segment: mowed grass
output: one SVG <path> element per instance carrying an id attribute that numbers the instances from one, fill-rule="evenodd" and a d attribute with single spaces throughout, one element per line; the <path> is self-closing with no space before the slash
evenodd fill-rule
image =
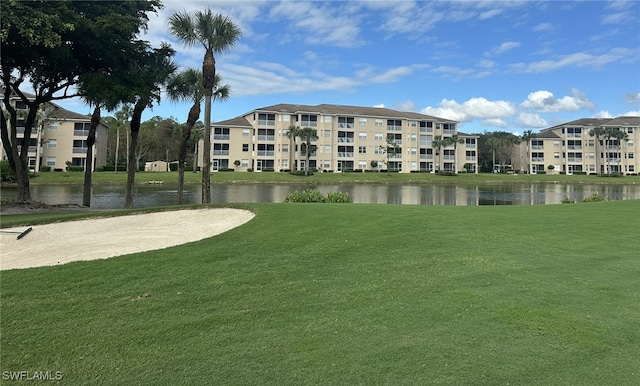
<path id="1" fill-rule="evenodd" d="M 1 273 L 1 371 L 61 371 L 68 384 L 278 384 L 423 384 L 632 385 L 640 378 L 640 200 L 563 205 L 474 207 L 319 204 L 249 204 L 257 215 L 252 221 L 223 235 L 168 249 L 98 261 Z"/>

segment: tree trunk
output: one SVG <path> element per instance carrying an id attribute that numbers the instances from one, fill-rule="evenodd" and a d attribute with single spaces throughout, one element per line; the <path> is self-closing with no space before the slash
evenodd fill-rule
<path id="1" fill-rule="evenodd" d="M 118 165 L 119 147 L 119 133 L 120 129 L 118 127 L 117 132 L 116 140 L 115 153 L 114 172 L 114 174 L 117 174 L 118 169 Z"/>
<path id="2" fill-rule="evenodd" d="M 178 160 L 178 204 L 183 204 L 184 200 L 184 176 L 187 151 L 187 145 L 191 135 L 191 132 L 200 114 L 200 103 L 198 102 L 193 105 L 189 111 L 187 123 L 183 129 L 179 151 Z"/>
<path id="3" fill-rule="evenodd" d="M 306 142 L 306 155 L 305 172 L 305 176 L 308 176 L 309 165 L 310 155 L 310 142 L 308 139 Z"/>
<path id="4" fill-rule="evenodd" d="M 135 105 L 132 116 L 130 134 L 130 144 L 128 153 L 127 172 L 127 180 L 124 209 L 129 209 L 133 207 L 133 193 L 135 180 L 136 164 L 136 153 L 142 113 L 147 104 L 146 101 L 139 100 Z"/>
<path id="5" fill-rule="evenodd" d="M 203 152 L 204 156 L 203 160 L 202 189 L 202 204 L 211 203 L 211 183 L 210 179 L 211 159 L 211 113 L 213 89 L 215 74 L 215 59 L 211 50 L 207 50 L 203 62 L 203 86 L 205 98 L 204 125 L 204 139 Z"/>
<path id="6" fill-rule="evenodd" d="M 87 148 L 85 169 L 84 173 L 83 194 L 83 200 L 82 205 L 90 208 L 91 200 L 92 172 L 93 164 L 93 146 L 95 143 L 97 126 L 99 125 L 100 119 L 100 105 L 97 104 L 92 115 L 91 120 L 90 129 L 87 138 Z"/>

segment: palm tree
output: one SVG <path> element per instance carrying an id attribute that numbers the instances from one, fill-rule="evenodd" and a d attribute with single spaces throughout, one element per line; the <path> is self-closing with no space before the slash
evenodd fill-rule
<path id="1" fill-rule="evenodd" d="M 596 138 L 596 143 L 595 141 L 596 149 L 596 169 L 598 174 L 602 173 L 601 172 L 600 167 L 601 167 L 599 162 L 600 156 L 599 148 L 600 142 L 600 137 L 603 137 L 605 133 L 605 129 L 602 127 L 594 127 L 589 131 L 589 135 Z"/>
<path id="2" fill-rule="evenodd" d="M 306 146 L 305 152 L 306 156 L 306 161 L 304 171 L 305 169 L 305 176 L 308 176 L 309 164 L 310 155 L 315 149 L 315 144 L 313 147 L 310 142 L 318 139 L 317 134 L 317 130 L 310 127 L 305 127 L 299 130 L 298 135 L 301 139 L 301 141 L 304 141 Z"/>
<path id="3" fill-rule="evenodd" d="M 436 154 L 434 154 L 438 156 L 438 166 L 437 170 L 434 169 L 436 173 L 439 172 L 442 165 L 441 149 L 447 146 L 448 145 L 447 140 L 442 138 L 443 137 L 439 135 L 435 135 L 432 142 L 432 147 L 436 150 Z M 435 158 L 434 156 L 434 160 L 435 162 Z"/>
<path id="4" fill-rule="evenodd" d="M 622 146 L 622 143 L 627 141 L 628 139 L 628 134 L 625 132 L 617 128 L 611 130 L 611 137 L 616 139 L 618 143 L 617 148 L 618 146 L 619 157 L 615 157 L 618 159 L 618 173 L 622 173 L 622 169 L 620 163 L 622 158 L 622 154 L 620 154 Z"/>
<path id="5" fill-rule="evenodd" d="M 296 168 L 294 168 L 294 161 L 296 145 L 296 137 L 300 137 L 301 128 L 300 130 L 300 128 L 293 125 L 290 125 L 287 132 L 287 136 L 291 141 L 291 150 L 293 150 L 289 153 L 294 157 L 290 159 L 291 164 L 290 167 L 291 170 L 296 170 Z"/>
<path id="6" fill-rule="evenodd" d="M 527 160 L 525 164 L 528 175 L 530 172 L 530 152 L 529 154 L 531 140 L 536 137 L 536 134 L 531 130 L 525 130 L 521 138 L 521 139 L 525 144 L 526 156 Z"/>
<path id="7" fill-rule="evenodd" d="M 492 173 L 495 173 L 496 155 L 496 150 L 502 146 L 504 141 L 500 138 L 495 136 L 493 136 L 487 140 L 486 145 L 490 148 L 492 149 Z"/>
<path id="8" fill-rule="evenodd" d="M 117 173 L 118 169 L 119 146 L 120 138 L 120 127 L 123 126 L 126 128 L 132 115 L 132 110 L 131 106 L 124 104 L 119 111 L 114 114 L 115 118 L 117 121 L 116 144 L 115 153 L 114 172 Z M 128 132 L 126 136 L 127 141 L 126 154 L 128 154 L 129 148 L 129 137 Z"/>
<path id="9" fill-rule="evenodd" d="M 457 134 L 455 134 L 446 139 L 447 144 L 445 146 L 453 145 L 454 147 L 454 173 L 458 174 L 456 162 L 457 154 L 457 144 L 462 144 L 466 143 L 464 138 L 460 138 Z"/>
<path id="10" fill-rule="evenodd" d="M 187 120 L 182 130 L 178 158 L 178 195 L 177 200 L 179 205 L 183 203 L 184 185 L 184 177 L 187 149 L 187 145 L 191 136 L 192 130 L 199 118 L 200 114 L 200 106 L 204 95 L 202 85 L 202 72 L 193 68 L 189 68 L 171 77 L 167 84 L 167 95 L 170 100 L 175 101 L 191 101 L 193 104 L 189 111 Z M 228 99 L 230 92 L 230 86 L 226 85 L 220 86 L 221 78 L 217 73 L 214 80 L 214 87 L 215 91 L 212 96 L 213 100 L 224 100 Z"/>
<path id="11" fill-rule="evenodd" d="M 202 203 L 211 203 L 211 183 L 210 179 L 211 163 L 211 108 L 216 71 L 214 54 L 220 53 L 234 46 L 241 35 L 239 27 L 227 16 L 213 13 L 210 8 L 204 11 L 197 11 L 192 15 L 184 11 L 178 12 L 171 15 L 169 21 L 170 33 L 180 40 L 184 45 L 191 46 L 202 45 L 205 49 L 202 69 L 203 79 L 203 91 L 205 100 L 204 123 L 205 127 L 203 152 L 204 158 L 202 181 Z"/>

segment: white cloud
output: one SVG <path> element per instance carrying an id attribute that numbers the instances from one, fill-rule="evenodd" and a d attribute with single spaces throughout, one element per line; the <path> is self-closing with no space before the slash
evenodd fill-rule
<path id="1" fill-rule="evenodd" d="M 484 20 L 489 19 L 503 12 L 503 11 L 498 9 L 495 9 L 491 10 L 480 13 L 479 18 L 480 20 Z"/>
<path id="2" fill-rule="evenodd" d="M 529 63 L 517 63 L 510 66 L 515 72 L 529 73 L 538 73 L 556 70 L 566 67 L 590 67 L 598 69 L 609 63 L 620 61 L 631 63 L 639 60 L 640 54 L 640 48 L 628 49 L 630 48 L 612 48 L 606 53 L 595 55 L 583 52 L 579 52 L 567 55 L 560 56 L 559 58 L 552 60 L 546 60 Z"/>
<path id="3" fill-rule="evenodd" d="M 624 96 L 625 101 L 630 104 L 635 105 L 639 105 L 640 107 L 640 92 L 636 92 L 638 93 L 626 93 Z"/>
<path id="4" fill-rule="evenodd" d="M 491 118 L 493 119 L 488 119 L 482 120 L 482 124 L 485 126 L 496 127 L 503 128 L 507 128 L 508 124 L 503 120 L 498 118 Z"/>
<path id="5" fill-rule="evenodd" d="M 559 99 L 554 96 L 552 92 L 544 90 L 541 90 L 530 93 L 525 101 L 521 103 L 521 107 L 529 108 L 541 112 L 550 112 L 575 111 L 583 109 L 587 109 L 591 110 L 595 108 L 595 104 L 593 102 L 589 101 L 585 94 L 574 88 L 572 91 L 573 96 L 565 96 Z"/>
<path id="6" fill-rule="evenodd" d="M 492 68 L 495 66 L 495 62 L 487 59 L 481 59 L 477 64 L 478 67 L 485 68 Z"/>
<path id="7" fill-rule="evenodd" d="M 545 22 L 544 23 L 540 23 L 536 25 L 532 28 L 532 31 L 537 32 L 548 32 L 554 30 L 555 28 L 551 23 Z"/>
<path id="8" fill-rule="evenodd" d="M 515 114 L 516 110 L 515 106 L 510 102 L 501 100 L 495 101 L 490 101 L 482 97 L 472 98 L 460 104 L 454 100 L 443 99 L 437 108 L 429 106 L 420 111 L 425 114 L 455 120 L 461 122 L 466 122 L 477 119 L 483 120 L 486 122 L 498 124 L 498 127 L 502 127 L 503 121 L 500 119 L 509 117 Z"/>
<path id="9" fill-rule="evenodd" d="M 516 121 L 521 127 L 528 128 L 538 128 L 547 127 L 549 123 L 538 114 L 527 112 L 520 112 Z"/>
<path id="10" fill-rule="evenodd" d="M 417 105 L 413 102 L 408 100 L 406 101 L 397 103 L 396 106 L 397 110 L 402 111 L 416 111 L 417 109 Z"/>
<path id="11" fill-rule="evenodd" d="M 593 115 L 592 118 L 614 118 L 614 116 L 608 111 L 602 110 L 604 111 L 600 111 Z"/>
<path id="12" fill-rule="evenodd" d="M 623 116 L 640 116 L 640 110 L 635 110 L 637 111 L 629 111 L 623 114 Z"/>
<path id="13" fill-rule="evenodd" d="M 519 42 L 509 41 L 503 43 L 499 46 L 493 48 L 488 51 L 483 55 L 488 56 L 498 55 L 518 47 L 522 44 Z"/>
<path id="14" fill-rule="evenodd" d="M 372 107 L 379 108 L 384 108 L 385 106 L 385 104 L 383 103 L 379 103 L 381 104 L 377 104 Z"/>
<path id="15" fill-rule="evenodd" d="M 620 12 L 616 13 L 610 14 L 602 16 L 602 24 L 617 24 L 629 22 L 630 20 L 634 20 L 634 15 L 630 12 Z"/>

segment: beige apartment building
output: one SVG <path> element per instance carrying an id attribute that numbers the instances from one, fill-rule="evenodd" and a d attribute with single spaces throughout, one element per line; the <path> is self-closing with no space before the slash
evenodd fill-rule
<path id="1" fill-rule="evenodd" d="M 462 133 L 457 130 L 457 122 L 431 116 L 382 108 L 322 104 L 317 106 L 288 104 L 278 104 L 257 109 L 238 117 L 212 124 L 212 171 L 223 169 L 235 169 L 239 171 L 273 171 L 304 170 L 306 159 L 306 147 L 299 138 L 294 142 L 288 135 L 290 125 L 301 128 L 309 127 L 316 130 L 318 139 L 312 142 L 316 147 L 309 160 L 309 168 L 324 172 L 334 172 L 376 170 L 386 169 L 401 172 L 467 171 L 477 173 L 477 136 Z M 433 148 L 434 137 L 448 138 L 456 134 L 463 142 L 441 148 Z M 235 161 L 240 161 L 239 167 L 235 167 Z"/>
<path id="2" fill-rule="evenodd" d="M 623 116 L 615 118 L 583 118 L 542 130 L 531 140 L 521 143 L 516 151 L 520 154 L 514 157 L 514 167 L 518 170 L 526 170 L 530 173 L 536 173 L 542 171 L 549 173 L 562 173 L 571 174 L 578 173 L 595 174 L 610 173 L 637 174 L 640 169 L 640 116 Z M 594 128 L 611 128 L 627 135 L 621 140 L 604 136 L 597 137 L 590 134 Z"/>
<path id="3" fill-rule="evenodd" d="M 79 114 L 65 109 L 53 103 L 45 103 L 42 108 L 40 114 L 40 120 L 32 129 L 28 154 L 29 170 L 38 172 L 43 165 L 51 167 L 51 171 L 63 171 L 67 166 L 67 160 L 73 166 L 86 166 L 87 145 L 86 141 L 90 126 L 90 116 Z M 96 142 L 93 148 L 93 169 L 106 165 L 107 157 L 107 127 L 101 123 L 98 127 L 96 133 Z M 19 112 L 17 124 L 17 140 L 20 147 L 24 139 L 24 115 Z M 26 106 L 16 97 L 12 102 L 18 110 L 25 111 Z M 2 160 L 7 159 L 7 155 L 2 147 Z"/>

